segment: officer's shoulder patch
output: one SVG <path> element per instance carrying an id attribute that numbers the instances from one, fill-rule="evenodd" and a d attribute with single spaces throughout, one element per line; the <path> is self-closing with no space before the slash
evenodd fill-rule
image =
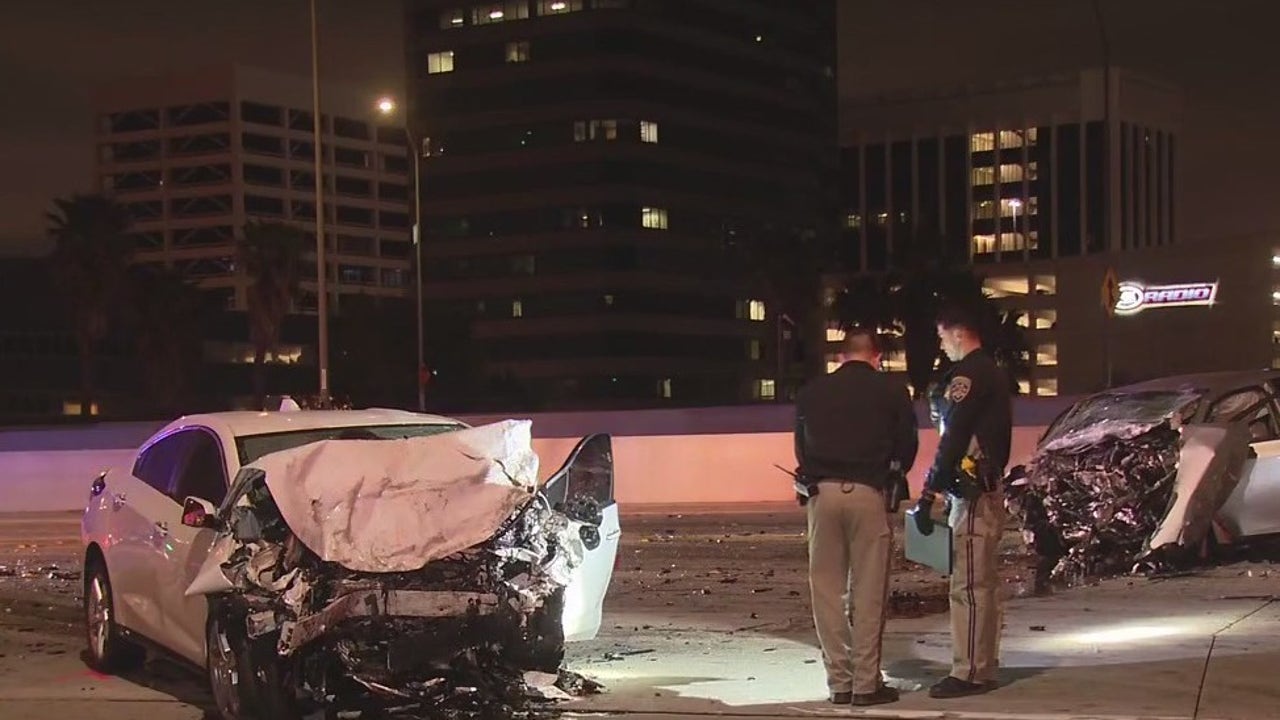
<path id="1" fill-rule="evenodd" d="M 952 378 L 947 388 L 946 395 L 947 399 L 953 403 L 957 403 L 962 401 L 966 398 L 970 391 L 972 383 L 968 377 L 959 375 Z"/>

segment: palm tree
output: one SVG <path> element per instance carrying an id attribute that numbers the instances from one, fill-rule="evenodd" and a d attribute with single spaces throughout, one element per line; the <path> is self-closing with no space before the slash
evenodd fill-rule
<path id="1" fill-rule="evenodd" d="M 96 345 L 107 335 L 122 292 L 125 273 L 132 251 L 131 243 L 125 234 L 130 222 L 126 209 L 106 196 L 77 194 L 53 201 L 55 210 L 46 214 L 54 247 L 49 260 L 59 291 L 65 299 L 73 323 L 79 358 L 81 417 L 91 416 L 96 393 L 95 383 Z"/>
<path id="2" fill-rule="evenodd" d="M 204 295 L 179 274 L 171 270 L 158 271 L 139 268 L 130 277 L 131 312 L 137 344 L 138 357 L 144 369 L 146 387 L 154 408 L 170 415 L 178 409 L 190 385 L 189 380 L 201 357 L 201 335 L 199 331 L 207 307 Z"/>
<path id="3" fill-rule="evenodd" d="M 300 262 L 304 245 L 304 234 L 296 228 L 279 222 L 251 221 L 245 225 L 237 249 L 238 262 L 248 279 L 247 305 L 251 342 L 254 348 L 254 392 L 259 407 L 265 402 L 267 384 L 265 362 L 267 352 L 274 352 L 279 343 L 283 323 L 299 294 Z"/>

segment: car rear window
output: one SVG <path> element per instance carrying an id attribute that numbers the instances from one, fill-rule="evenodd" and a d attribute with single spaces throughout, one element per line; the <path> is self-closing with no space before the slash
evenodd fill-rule
<path id="1" fill-rule="evenodd" d="M 462 424 L 440 423 L 436 424 L 414 424 L 338 427 L 243 436 L 236 437 L 237 453 L 241 465 L 247 465 L 266 455 L 325 440 L 340 439 L 398 439 L 424 437 L 462 429 Z"/>

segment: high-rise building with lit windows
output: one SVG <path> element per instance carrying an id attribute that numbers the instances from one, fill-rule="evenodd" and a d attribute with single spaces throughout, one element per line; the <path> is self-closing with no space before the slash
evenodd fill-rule
<path id="1" fill-rule="evenodd" d="M 281 221 L 301 228 L 309 237 L 302 273 L 300 312 L 316 312 L 314 129 L 310 79 L 231 65 L 145 79 L 131 79 L 101 87 L 95 99 L 98 151 L 95 176 L 98 188 L 125 206 L 131 216 L 136 262 L 174 269 L 215 295 L 227 309 L 244 311 L 246 278 L 235 266 L 235 242 L 246 222 L 253 220 Z M 328 279 L 333 308 L 349 293 L 408 298 L 411 285 L 410 155 L 403 130 L 377 125 L 374 93 L 325 85 L 321 89 Z"/>
<path id="2" fill-rule="evenodd" d="M 1022 386 L 1023 393 L 1048 397 L 1059 393 L 1058 299 L 1062 270 L 1083 258 L 1171 246 L 1178 240 L 1178 133 L 1182 104 L 1180 91 L 1161 82 L 1113 67 L 985 85 L 852 100 L 840 106 L 842 238 L 849 267 L 828 279 L 836 288 L 852 274 L 885 272 L 918 257 L 943 257 L 957 265 L 972 264 L 985 279 L 988 293 L 1017 315 L 1032 345 L 1032 375 Z M 892 369 L 906 369 L 900 352 L 887 359 Z M 833 327 L 828 337 L 833 341 L 840 333 Z"/>
<path id="3" fill-rule="evenodd" d="M 834 2 L 830 0 L 590 0 L 406 0 L 406 60 L 411 124 L 423 154 L 424 274 L 429 314 L 428 344 L 472 342 L 490 372 L 509 375 L 533 387 L 555 408 L 725 404 L 785 400 L 790 363 L 777 350 L 793 330 L 767 301 L 764 284 L 731 272 L 724 262 L 726 246 L 761 237 L 790 238 L 838 231 Z"/>

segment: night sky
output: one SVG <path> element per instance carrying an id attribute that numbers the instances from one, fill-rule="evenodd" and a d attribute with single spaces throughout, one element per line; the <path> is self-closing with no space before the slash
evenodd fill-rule
<path id="1" fill-rule="evenodd" d="M 230 61 L 305 74 L 310 62 L 308 0 L 6 0 L 0 6 L 0 86 L 7 94 L 0 125 L 0 254 L 43 251 L 43 215 L 52 196 L 91 188 L 92 144 L 91 92 L 99 81 Z M 1280 230 L 1280 65 L 1274 39 L 1275 0 L 1101 0 L 1115 65 L 1129 66 L 1182 86 L 1187 98 L 1182 139 L 1183 229 L 1185 239 L 1201 240 Z M 977 82 L 1101 64 L 1102 51 L 1090 0 L 840 0 L 840 84 L 844 96 L 960 82 Z M 403 74 L 399 0 L 320 0 L 322 72 L 331 81 L 369 87 L 371 96 L 401 87 Z"/>

